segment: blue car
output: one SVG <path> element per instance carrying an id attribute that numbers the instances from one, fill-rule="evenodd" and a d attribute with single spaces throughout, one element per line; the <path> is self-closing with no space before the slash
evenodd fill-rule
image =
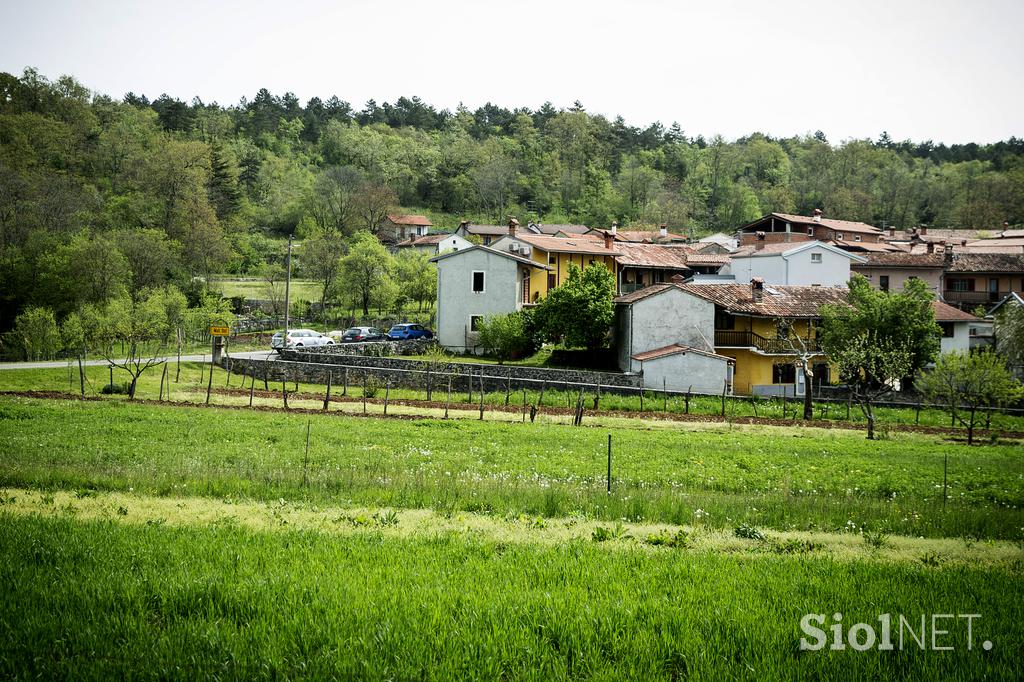
<path id="1" fill-rule="evenodd" d="M 394 340 L 407 340 L 423 338 L 428 339 L 433 339 L 433 332 L 418 324 L 407 324 L 396 324 L 388 331 L 387 338 Z"/>

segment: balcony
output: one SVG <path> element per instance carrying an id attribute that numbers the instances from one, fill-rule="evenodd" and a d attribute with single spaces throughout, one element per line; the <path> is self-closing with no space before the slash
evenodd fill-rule
<path id="1" fill-rule="evenodd" d="M 967 291 L 945 290 L 941 293 L 944 301 L 951 304 L 961 304 L 970 303 L 977 304 L 994 303 L 999 301 L 1006 297 L 1010 292 L 1006 291 Z"/>
<path id="2" fill-rule="evenodd" d="M 715 348 L 751 348 L 766 354 L 794 354 L 793 347 L 799 350 L 804 346 L 811 351 L 821 351 L 816 339 L 803 339 L 803 345 L 798 341 L 794 340 L 792 344 L 787 340 L 779 338 L 766 338 L 754 332 L 748 331 L 715 330 Z"/>

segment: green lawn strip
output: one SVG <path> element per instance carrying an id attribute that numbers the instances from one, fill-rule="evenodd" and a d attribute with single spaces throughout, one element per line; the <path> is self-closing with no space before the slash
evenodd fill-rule
<path id="1" fill-rule="evenodd" d="M 148 494 L 302 500 L 318 504 L 339 504 L 558 517 L 574 514 L 605 521 L 628 520 L 730 528 L 744 523 L 784 530 L 833 531 L 851 529 L 919 536 L 1019 539 L 1024 537 L 1024 462 L 1013 445 L 968 448 L 921 434 L 895 434 L 890 440 L 871 443 L 854 431 L 686 423 L 685 428 L 575 428 L 549 423 L 526 424 L 432 419 L 388 420 L 329 414 L 163 406 L 112 401 L 65 401 L 4 397 L 0 399 L 0 440 L 6 444 L 0 463 L 0 485 L 46 489 L 136 490 Z M 607 436 L 613 434 L 613 493 L 606 494 Z M 949 498 L 942 504 L 943 462 L 948 457 Z M 311 434 L 308 460 L 304 452 L 307 421 Z"/>
<path id="2" fill-rule="evenodd" d="M 470 531 L 399 537 L 378 530 L 340 535 L 311 531 L 258 532 L 236 525 L 148 525 L 0 514 L 0 584 L 5 585 L 0 626 L 0 677 L 179 678 L 562 679 L 877 679 L 1020 679 L 1024 588 L 1019 572 L 996 566 L 928 565 L 918 562 L 841 561 L 818 555 L 783 556 L 624 547 L 617 552 L 587 538 L 557 543 L 508 542 Z M 928 621 L 925 647 L 930 647 L 931 614 L 974 614 L 971 650 L 967 648 L 966 620 L 953 618 L 940 621 L 939 645 L 955 647 L 952 651 L 922 651 L 909 635 L 895 651 L 800 651 L 800 621 L 806 613 L 842 614 L 842 624 L 870 623 L 878 630 L 880 614 L 904 615 L 917 631 L 922 615 Z"/>
<path id="3" fill-rule="evenodd" d="M 50 391 L 79 392 L 78 367 L 71 366 L 64 368 L 3 370 L 0 374 L 0 391 Z M 165 385 L 173 400 L 203 401 L 209 378 L 209 364 L 182 362 L 180 375 L 173 357 L 168 366 L 168 380 Z M 888 424 L 933 426 L 949 428 L 951 424 L 948 414 L 938 409 L 922 407 L 919 416 L 913 408 L 877 408 L 876 414 L 883 437 Z M 727 399 L 726 417 L 732 419 L 746 417 L 783 418 L 783 405 L 778 399 Z M 680 395 L 665 399 L 656 391 L 648 391 L 644 404 L 643 419 L 649 419 L 663 413 L 684 414 L 686 402 Z M 603 392 L 600 401 L 601 410 L 640 414 L 639 396 L 622 396 Z M 545 389 L 542 407 L 574 408 L 579 391 L 559 389 L 553 383 Z M 156 367 L 143 374 L 136 389 L 138 398 L 155 398 L 159 397 L 162 368 Z M 690 399 L 690 415 L 721 416 L 721 398 L 712 396 L 695 396 Z M 1024 432 L 1024 416 L 992 414 L 991 432 Z M 109 382 L 109 368 L 100 366 L 87 368 L 87 395 L 98 395 L 101 388 Z M 212 387 L 219 388 L 249 386 L 251 380 L 215 367 Z M 815 404 L 816 421 L 847 420 L 846 405 Z M 456 385 L 451 397 L 453 405 L 461 404 L 468 409 L 479 404 L 479 394 L 474 390 L 471 402 L 466 390 Z M 425 390 L 392 388 L 389 396 L 395 399 L 422 400 L 427 396 Z M 350 370 L 347 396 L 362 396 L 361 377 L 356 370 Z M 485 394 L 485 406 L 505 406 L 505 392 L 500 390 Z M 446 400 L 447 383 L 436 377 L 431 398 L 436 402 Z M 298 382 L 297 392 L 324 394 L 325 385 Z M 795 418 L 802 408 L 791 400 L 785 412 L 785 418 L 796 424 L 805 423 Z M 512 390 L 508 402 L 512 406 L 522 407 L 523 392 Z M 342 370 L 338 370 L 331 393 L 337 397 L 342 393 Z M 849 421 L 860 425 L 864 419 L 855 404 L 849 412 Z M 125 371 L 114 369 L 114 383 L 123 383 L 131 379 Z M 536 404 L 540 398 L 539 389 L 526 391 L 528 405 Z M 266 383 L 268 389 L 280 391 L 281 381 Z M 288 391 L 296 391 L 296 382 L 286 381 Z M 587 407 L 592 409 L 594 397 L 593 393 L 586 398 Z M 375 397 L 384 398 L 384 387 L 375 390 Z M 264 381 L 257 379 L 256 389 L 264 388 Z"/>
<path id="4" fill-rule="evenodd" d="M 102 520 L 130 524 L 184 526 L 239 526 L 255 531 L 312 531 L 341 535 L 377 532 L 388 538 L 432 537 L 440 533 L 457 533 L 500 542 L 555 544 L 588 539 L 609 548 L 646 547 L 652 551 L 685 550 L 749 554 L 809 554 L 841 560 L 865 560 L 885 562 L 919 562 L 926 565 L 1002 565 L 1016 572 L 1024 568 L 1024 552 L 1018 542 L 891 536 L 878 537 L 847 533 L 777 532 L 745 526 L 739 531 L 724 531 L 698 526 L 619 522 L 613 525 L 585 518 L 545 518 L 522 515 L 501 517 L 466 512 L 442 513 L 429 509 L 402 510 L 320 506 L 281 499 L 265 502 L 195 497 L 159 497 L 132 492 L 52 491 L 0 488 L 0 511 L 22 516 L 63 517 L 86 521 Z"/>

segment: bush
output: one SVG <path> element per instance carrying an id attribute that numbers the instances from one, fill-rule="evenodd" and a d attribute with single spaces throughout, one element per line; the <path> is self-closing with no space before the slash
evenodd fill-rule
<path id="1" fill-rule="evenodd" d="M 487 317 L 478 325 L 479 343 L 485 352 L 501 360 L 505 360 L 532 355 L 538 348 L 533 331 L 533 315 L 528 311 L 519 311 L 511 313 Z"/>
<path id="2" fill-rule="evenodd" d="M 744 523 L 734 529 L 734 535 L 739 538 L 749 539 L 753 540 L 762 541 L 766 540 L 766 536 L 756 528 Z"/>
<path id="3" fill-rule="evenodd" d="M 100 389 L 100 393 L 105 395 L 122 394 L 129 394 L 129 385 L 127 381 L 120 384 L 109 384 L 105 385 Z"/>

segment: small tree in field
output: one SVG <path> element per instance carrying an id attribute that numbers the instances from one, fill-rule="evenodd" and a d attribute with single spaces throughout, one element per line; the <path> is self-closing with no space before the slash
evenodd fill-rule
<path id="1" fill-rule="evenodd" d="M 53 312 L 48 308 L 32 307 L 27 309 L 16 317 L 14 326 L 8 337 L 11 341 L 11 345 L 20 349 L 26 360 L 32 361 L 52 358 L 62 346 L 59 330 Z"/>
<path id="2" fill-rule="evenodd" d="M 166 350 L 175 324 L 170 311 L 180 310 L 183 306 L 184 297 L 177 289 L 169 288 L 165 290 L 154 290 L 136 298 L 124 294 L 108 302 L 99 315 L 96 335 L 100 345 L 101 354 L 111 367 L 124 369 L 131 377 L 128 395 L 130 400 L 134 398 L 138 379 L 146 370 L 165 361 Z"/>
<path id="3" fill-rule="evenodd" d="M 867 422 L 867 439 L 874 439 L 875 419 L 873 404 L 882 396 L 891 391 L 896 384 L 912 370 L 912 354 L 910 350 L 896 345 L 888 339 L 881 339 L 862 332 L 842 346 L 828 349 L 828 356 L 838 367 L 841 378 L 849 387 Z"/>
<path id="4" fill-rule="evenodd" d="M 1012 377 L 1003 359 L 993 352 L 970 353 L 957 351 L 943 354 L 939 357 L 933 370 L 920 373 L 917 386 L 930 401 L 945 406 L 952 418 L 968 429 L 968 445 L 973 443 L 974 430 L 981 417 L 979 411 L 1012 403 L 1023 395 L 1021 384 Z"/>
<path id="5" fill-rule="evenodd" d="M 601 347 L 606 339 L 614 317 L 614 303 L 615 279 L 613 274 L 601 264 L 595 263 L 583 269 L 573 264 L 569 265 L 567 281 L 549 292 L 535 310 L 537 326 L 548 341 L 564 341 L 567 345 L 592 349 Z"/>

